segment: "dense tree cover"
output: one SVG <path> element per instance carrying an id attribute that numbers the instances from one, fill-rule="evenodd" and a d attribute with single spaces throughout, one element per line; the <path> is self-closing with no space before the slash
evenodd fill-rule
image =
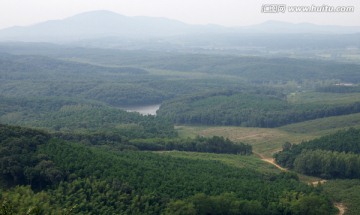
<path id="1" fill-rule="evenodd" d="M 180 94 L 191 93 L 195 91 L 205 91 L 210 89 L 237 88 L 239 82 L 226 78 L 216 78 L 210 77 L 194 80 L 190 80 L 186 76 L 179 78 L 170 72 L 163 75 L 151 74 L 147 70 L 132 67 L 116 66 L 118 67 L 100 66 L 96 66 L 89 64 L 71 62 L 73 61 L 58 60 L 47 57 L 37 56 L 28 56 L 0 54 L 0 95 L 4 96 L 19 97 L 36 97 L 40 96 L 55 97 L 69 97 L 79 99 L 87 99 L 99 101 L 115 106 L 123 106 L 153 104 L 157 104 L 167 99 L 172 98 Z"/>
<path id="2" fill-rule="evenodd" d="M 141 150 L 171 150 L 188 151 L 201 152 L 216 153 L 239 154 L 252 154 L 252 146 L 247 144 L 241 143 L 235 143 L 226 138 L 221 137 L 217 136 L 210 137 L 212 138 L 200 137 L 199 136 L 194 139 L 151 139 L 131 140 L 130 144 L 136 147 Z"/>
<path id="3" fill-rule="evenodd" d="M 320 149 L 341 152 L 350 152 L 358 154 L 360 154 L 360 129 L 350 128 L 346 130 L 341 130 L 332 134 L 328 135 L 312 140 L 303 143 L 299 145 L 293 145 L 292 148 L 299 147 L 299 148 L 308 149 Z"/>
<path id="4" fill-rule="evenodd" d="M 173 150 L 184 151 L 202 152 L 215 153 L 238 154 L 252 154 L 252 146 L 244 143 L 235 143 L 222 137 L 214 136 L 209 138 L 205 137 L 197 137 L 193 139 L 187 138 L 188 139 L 178 138 L 158 138 L 136 139 L 131 139 L 127 136 L 122 136 L 121 134 L 112 132 L 108 133 L 104 132 L 84 133 L 63 133 L 59 132 L 53 134 L 53 136 L 67 141 L 78 142 L 91 146 L 106 146 L 116 150 L 135 150 L 158 151 L 169 151 Z"/>
<path id="5" fill-rule="evenodd" d="M 290 143 L 284 143 L 282 151 L 274 155 L 276 162 L 288 168 L 294 168 L 295 170 L 305 174 L 323 177 L 326 178 L 359 178 L 360 176 L 360 129 L 349 128 L 351 129 L 336 132 L 336 133 L 302 143 L 297 145 L 293 145 Z"/>
<path id="6" fill-rule="evenodd" d="M 77 131 L 81 133 L 115 133 L 124 137 L 135 138 L 173 137 L 177 135 L 171 121 L 163 118 L 148 115 L 144 116 L 138 113 L 131 113 L 96 102 L 66 98 L 56 98 L 52 97 L 36 98 L 9 98 L 0 96 L 0 121 L 3 123 L 43 128 L 53 131 L 72 132 Z"/>
<path id="7" fill-rule="evenodd" d="M 303 150 L 301 154 L 297 156 L 294 162 L 294 169 L 298 172 L 308 175 L 319 176 L 325 178 L 360 178 L 360 156 L 359 154 L 332 152 L 333 151 L 315 150 L 311 151 Z"/>
<path id="8" fill-rule="evenodd" d="M 200 60 L 196 61 L 186 55 L 181 55 L 179 59 L 161 54 L 153 56 L 143 54 L 136 58 L 132 52 L 120 54 L 123 64 L 119 65 L 115 61 L 107 66 L 93 65 L 96 61 L 91 64 L 75 62 L 67 60 L 62 60 L 41 56 L 0 54 L 0 98 L 1 102 L 0 119 L 3 123 L 50 128 L 56 130 L 91 129 L 100 127 L 107 129 L 116 127 L 118 121 L 123 121 L 124 115 L 118 110 L 110 108 L 104 104 L 120 107 L 132 105 L 157 104 L 164 102 L 159 114 L 171 117 L 178 123 L 186 123 L 216 125 L 235 125 L 265 127 L 273 127 L 318 118 L 359 112 L 360 105 L 358 101 L 335 104 L 314 103 L 298 104 L 289 103 L 286 99 L 287 94 L 304 88 L 309 89 L 315 87 L 305 87 L 314 74 L 317 78 L 312 82 L 316 87 L 336 78 L 346 82 L 347 76 L 329 76 L 325 79 L 318 74 L 324 74 L 324 67 L 329 74 L 327 65 L 322 62 L 318 62 L 321 66 L 317 67 L 318 73 L 301 67 L 297 59 L 273 59 L 221 56 L 193 55 Z M 352 74 L 356 65 L 341 65 Z M 258 68 L 257 60 L 271 67 L 266 69 Z M 275 73 L 285 79 L 278 78 L 266 80 L 260 79 L 268 76 L 275 77 Z M 137 62 L 142 57 L 154 60 L 153 62 Z M 204 69 L 207 61 L 211 61 L 212 68 Z M 160 61 L 165 64 L 164 68 L 157 65 Z M 297 73 L 291 70 L 293 64 L 296 68 Z M 334 69 L 333 74 L 343 73 Z M 168 63 L 174 65 L 167 68 Z M 163 61 L 169 58 L 171 62 Z M 310 65 L 317 63 L 310 61 Z M 248 73 L 255 77 L 250 78 Z M 78 58 L 70 56 L 73 60 Z M 106 123 L 111 120 L 110 124 Z"/>
<path id="9" fill-rule="evenodd" d="M 304 142 L 300 144 L 292 144 L 287 142 L 283 146 L 283 150 L 275 155 L 275 158 L 278 163 L 284 166 L 289 168 L 293 168 L 294 162 L 297 156 L 300 155 L 303 150 L 324 150 L 340 152 L 349 152 L 353 153 L 358 154 L 360 153 L 360 129 L 349 128 L 351 129 L 336 132 L 336 133 L 328 135 L 312 140 Z"/>
<path id="10" fill-rule="evenodd" d="M 345 104 L 328 104 L 319 102 L 297 103 L 291 103 L 286 100 L 283 95 L 279 94 L 271 95 L 260 92 L 256 93 L 239 93 L 228 91 L 189 97 L 180 98 L 169 101 L 163 103 L 158 113 L 159 115 L 169 117 L 173 119 L 175 123 L 186 124 L 226 125 L 237 125 L 253 127 L 275 127 L 287 124 L 326 117 L 360 112 L 360 102 L 356 101 Z"/>
<path id="11" fill-rule="evenodd" d="M 24 128 L 6 127 L 6 132 L 24 130 L 12 136 L 5 135 L 0 148 L 1 157 L 0 200 L 6 210 L 14 214 L 55 212 L 59 214 L 66 214 L 70 211 L 77 214 L 207 214 L 215 213 L 234 214 L 238 213 L 257 214 L 330 214 L 334 212 L 329 199 L 319 194 L 321 188 L 311 188 L 299 182 L 296 176 L 290 173 L 274 174 L 264 174 L 251 169 L 231 167 L 221 162 L 170 157 L 163 153 L 140 152 L 135 150 L 180 150 L 248 154 L 252 148 L 244 144 L 237 145 L 219 137 L 188 139 L 170 139 L 176 136 L 172 123 L 163 117 L 145 116 L 126 112 L 110 106 L 122 106 L 159 103 L 180 96 L 185 97 L 165 103 L 160 115 L 167 115 L 179 122 L 270 127 L 315 118 L 357 112 L 360 106 L 355 100 L 351 103 L 335 104 L 309 103 L 303 104 L 286 102 L 286 94 L 302 89 L 305 85 L 312 89 L 325 80 L 359 83 L 358 65 L 282 58 L 267 58 L 188 54 L 176 54 L 136 51 L 94 50 L 73 49 L 68 52 L 45 52 L 46 57 L 0 54 L 0 122 L 42 128 L 58 132 L 51 135 L 31 130 L 28 136 Z M 340 154 L 328 154 L 337 158 Z M 35 51 L 30 48 L 29 55 Z M 61 60 L 47 57 L 59 57 Z"/>
<path id="12" fill-rule="evenodd" d="M 248 168 L 238 168 L 230 166 L 218 161 L 176 158 L 160 153 L 126 151 L 118 152 L 52 139 L 45 135 L 44 142 L 35 143 L 36 147 L 30 151 L 14 152 L 14 155 L 23 157 L 25 166 L 23 169 L 33 168 L 32 156 L 41 156 L 44 160 L 52 163 L 51 167 L 62 173 L 61 181 L 51 181 L 40 186 L 20 186 L 0 191 L 2 204 L 15 214 L 21 214 L 30 209 L 35 212 L 65 214 L 69 212 L 76 214 L 167 214 L 172 213 L 179 214 L 183 211 L 194 212 L 193 214 L 206 214 L 215 207 L 214 212 L 224 211 L 233 214 L 240 212 L 246 212 L 250 214 L 256 214 L 260 211 L 264 214 L 301 214 L 305 211 L 313 211 L 319 214 L 331 214 L 335 212 L 329 199 L 321 195 L 319 190 L 299 182 L 297 176 L 291 173 L 271 174 L 264 174 Z M 1 133 L 5 140 L 13 138 L 8 133 L 15 130 L 14 138 L 35 139 L 40 135 L 34 131 L 21 128 L 5 126 L 5 132 Z M 1 146 L 6 146 L 6 142 L 1 141 Z M 48 172 L 46 167 L 44 173 Z"/>
<path id="13" fill-rule="evenodd" d="M 0 65 L 1 89 L 2 95 L 13 96 L 64 96 L 82 98 L 86 98 L 92 89 L 94 89 L 93 93 L 98 89 L 108 90 L 105 83 L 108 83 L 108 89 L 111 95 L 114 83 L 126 83 L 126 81 L 142 80 L 142 76 L 146 81 L 147 71 L 139 69 L 126 67 L 105 67 L 54 59 L 46 57 L 34 56 L 15 56 L 0 54 Z M 143 91 L 137 93 L 132 87 L 133 94 L 129 94 L 130 97 L 140 95 Z M 124 91 L 119 91 L 119 95 L 123 95 Z"/>
<path id="14" fill-rule="evenodd" d="M 252 85 L 262 85 L 285 84 L 290 81 L 304 87 L 310 79 L 313 83 L 321 81 L 334 80 L 345 82 L 358 82 L 358 76 L 359 65 L 294 59 L 226 56 L 191 54 L 176 54 L 149 52 L 120 51 L 117 53 L 112 50 L 98 50 L 90 56 L 87 52 L 77 49 L 72 52 L 68 49 L 61 54 L 47 53 L 43 56 L 36 56 L 32 53 L 39 53 L 36 47 L 26 55 L 13 55 L 1 53 L 0 58 L 0 90 L 2 95 L 9 96 L 60 96 L 90 99 L 105 102 L 109 104 L 119 106 L 149 104 L 159 103 L 180 95 L 213 90 L 247 88 Z M 78 60 L 83 63 L 73 61 Z"/>
<path id="15" fill-rule="evenodd" d="M 37 147 L 48 142 L 50 135 L 39 131 L 28 129 L 24 129 L 20 127 L 6 126 L 0 125 L 0 180 L 7 186 L 28 184 L 33 186 L 35 188 L 41 188 L 49 184 L 57 183 L 63 179 L 63 174 L 45 154 L 37 153 Z"/>
<path id="16" fill-rule="evenodd" d="M 134 104 L 156 104 L 161 103 L 165 99 L 169 98 L 169 94 L 165 93 L 153 88 L 145 86 L 141 86 L 133 84 L 128 84 L 122 83 L 118 84 L 114 83 L 113 84 L 105 83 L 99 85 L 84 93 L 84 97 L 88 99 L 93 99 L 99 101 L 105 102 L 112 105 L 117 106 L 122 106 Z"/>
<path id="17" fill-rule="evenodd" d="M 337 85 L 330 85 L 332 86 L 328 86 L 318 87 L 316 90 L 320 92 L 338 93 L 351 93 L 360 92 L 360 86 L 355 86 Z"/>
<path id="18" fill-rule="evenodd" d="M 326 182 L 323 186 L 324 192 L 327 196 L 330 196 L 333 201 L 336 202 L 341 202 L 346 208 L 346 214 L 351 215 L 358 215 L 360 210 L 360 179 L 339 179 L 335 180 L 330 180 Z"/>
<path id="19" fill-rule="evenodd" d="M 159 214 L 161 210 L 160 204 L 162 200 L 152 195 L 141 195 L 137 194 L 128 186 L 115 179 L 112 181 L 103 181 L 91 177 L 84 179 L 75 179 L 70 182 L 63 181 L 56 187 L 39 192 L 35 192 L 28 186 L 18 186 L 2 193 L 3 204 L 7 207 L 7 213 L 0 213 L 2 215 L 29 214 L 29 215 L 52 214 L 66 215 L 75 214 L 116 214 L 120 213 L 125 214 Z M 28 211 L 34 211 L 31 213 Z"/>
<path id="20" fill-rule="evenodd" d="M 126 181 L 129 186 L 136 190 L 144 190 L 143 194 L 150 193 L 162 199 L 166 202 L 170 199 L 181 199 L 195 195 L 201 191 L 207 195 L 220 195 L 225 192 L 235 192 L 238 200 L 258 200 L 260 204 L 252 205 L 254 211 L 265 208 L 265 214 L 271 214 L 270 210 L 286 210 L 286 206 L 278 208 L 280 203 L 269 204 L 269 198 L 276 202 L 284 191 L 279 187 L 295 186 L 297 191 L 308 193 L 311 189 L 311 187 L 295 185 L 297 183 L 294 177 L 285 173 L 282 175 L 263 175 L 248 169 L 239 170 L 218 162 L 200 161 L 193 161 L 185 159 L 174 158 L 164 155 L 157 155 L 150 153 L 128 152 L 114 153 L 110 153 L 106 151 L 92 150 L 87 149 L 82 146 L 76 146 L 63 143 L 53 143 L 43 147 L 41 151 L 46 152 L 53 155 L 53 159 L 62 166 L 69 169 L 72 178 L 80 177 L 81 178 L 86 177 L 90 171 L 93 177 L 106 179 L 110 180 L 115 178 L 120 181 Z M 320 201 L 324 201 L 324 211 L 329 212 L 329 202 L 318 195 L 313 193 Z M 91 156 L 91 160 L 86 159 Z M 144 198 L 144 201 L 150 201 Z M 299 193 L 295 195 L 303 195 Z M 287 209 L 295 213 L 291 209 Z M 272 197 L 269 196 L 270 192 Z"/>
<path id="21" fill-rule="evenodd" d="M 244 78 L 251 82 L 260 83 L 267 83 L 271 81 L 280 81 L 303 80 L 309 79 L 316 80 L 324 80 L 324 76 L 327 79 L 339 79 L 343 81 L 354 82 L 360 82 L 360 77 L 357 71 L 360 69 L 359 65 L 354 64 L 332 63 L 325 61 L 305 60 L 285 58 L 271 58 L 249 57 L 202 55 L 194 55 L 184 54 L 179 56 L 169 56 L 166 62 L 149 62 L 153 67 L 170 70 L 181 71 L 199 71 L 209 73 L 218 74 L 220 73 Z"/>
<path id="22" fill-rule="evenodd" d="M 210 214 L 252 214 L 257 215 L 268 214 L 268 212 L 258 200 L 244 200 L 238 199 L 234 193 L 226 193 L 216 196 L 209 196 L 200 193 L 184 200 L 178 200 L 170 202 L 164 214 L 203 214 L 201 215 Z M 303 193 L 290 192 L 283 195 L 280 201 L 283 207 L 281 210 L 273 211 L 273 213 L 286 214 L 311 214 L 315 215 L 328 213 L 327 201 L 314 194 L 306 195 Z"/>
<path id="23" fill-rule="evenodd" d="M 25 46 L 21 44 L 12 44 L 7 47 L 3 45 L 2 49 L 9 53 L 32 54 L 51 56 L 57 58 L 80 59 L 86 62 L 97 63 L 105 65 L 128 66 L 187 72 L 200 72 L 219 75 L 225 74 L 233 76 L 240 77 L 249 81 L 259 83 L 275 81 L 275 82 L 292 81 L 335 79 L 344 82 L 359 82 L 359 64 L 348 64 L 329 61 L 310 60 L 291 58 L 278 58 L 228 55 L 183 53 L 171 52 L 157 51 L 106 49 L 72 48 L 59 46 L 53 47 L 40 44 L 29 45 Z M 317 42 L 317 45 L 329 39 L 326 37 Z M 263 42 L 269 45 L 268 39 Z M 332 46 L 340 43 L 331 43 Z M 327 41 L 326 48 L 330 45 Z M 239 40 L 239 36 L 233 39 Z M 358 39 L 356 35 L 352 35 Z M 291 45 L 295 44 L 291 41 Z"/>
<path id="24" fill-rule="evenodd" d="M 106 102 L 112 105 L 152 104 L 158 103 L 169 96 L 155 89 L 146 86 L 146 80 L 149 79 L 148 71 L 139 68 L 127 67 L 106 67 L 68 61 L 52 59 L 47 57 L 33 56 L 15 56 L 0 54 L 0 68 L 1 94 L 7 96 L 55 96 L 85 98 Z"/>

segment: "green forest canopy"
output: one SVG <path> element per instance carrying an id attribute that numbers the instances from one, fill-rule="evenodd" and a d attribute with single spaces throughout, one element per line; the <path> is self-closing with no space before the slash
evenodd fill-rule
<path id="1" fill-rule="evenodd" d="M 123 151 L 113 151 L 103 148 L 91 147 L 76 143 L 71 143 L 55 138 L 44 132 L 18 127 L 1 126 L 0 140 L 1 152 L 1 195 L 4 207 L 15 213 L 24 213 L 29 210 L 66 214 L 68 210 L 76 214 L 88 214 L 89 212 L 99 214 L 125 213 L 130 214 L 157 214 L 161 213 L 174 214 L 186 211 L 192 214 L 224 213 L 233 214 L 245 213 L 252 214 L 276 214 L 283 213 L 300 214 L 311 212 L 310 214 L 334 214 L 335 210 L 328 198 L 320 194 L 320 190 L 308 186 L 298 181 L 296 175 L 288 173 L 275 174 L 263 173 L 247 168 L 236 168 L 217 161 L 197 160 L 171 157 L 164 154 L 157 154 L 149 152 Z"/>
<path id="2" fill-rule="evenodd" d="M 289 143 L 285 143 L 282 151 L 274 155 L 276 162 L 287 168 L 293 168 L 300 173 L 327 178 L 360 178 L 360 129 L 349 128 L 351 129 L 341 131 L 296 145 Z"/>

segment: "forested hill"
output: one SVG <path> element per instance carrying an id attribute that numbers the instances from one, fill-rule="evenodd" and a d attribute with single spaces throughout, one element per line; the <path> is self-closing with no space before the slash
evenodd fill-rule
<path id="1" fill-rule="evenodd" d="M 172 157 L 162 153 L 141 152 L 133 151 L 115 151 L 105 147 L 91 147 L 77 143 L 71 143 L 57 139 L 49 139 L 49 134 L 29 129 L 1 125 L 0 130 L 0 166 L 1 170 L 0 179 L 0 200 L 2 205 L 1 212 L 7 214 L 90 214 L 201 214 L 280 214 L 284 213 L 295 214 L 304 214 L 309 211 L 316 215 L 335 214 L 336 211 L 328 198 L 320 194 L 320 190 L 299 182 L 296 175 L 288 173 L 275 174 L 263 173 L 246 167 L 238 168 L 218 161 L 189 159 Z"/>
<path id="2" fill-rule="evenodd" d="M 148 71 L 140 68 L 132 67 L 107 67 L 54 59 L 41 56 L 17 56 L 4 54 L 0 54 L 0 69 L 1 95 L 8 96 L 53 96 L 72 97 L 97 100 L 103 102 L 113 105 L 122 106 L 136 104 L 152 104 L 161 102 L 167 96 L 156 90 L 145 85 L 141 87 L 130 83 L 134 81 L 144 81 L 148 79 Z"/>
<path id="3" fill-rule="evenodd" d="M 346 101 L 336 102 L 336 100 L 330 102 L 324 99 L 330 95 L 309 94 L 309 98 L 317 96 L 319 99 L 315 102 L 311 99 L 304 98 L 303 101 L 293 102 L 279 91 L 264 90 L 256 92 L 246 92 L 240 93 L 228 91 L 224 92 L 200 94 L 175 99 L 164 102 L 158 112 L 159 115 L 171 118 L 175 123 L 182 124 L 228 125 L 255 127 L 276 127 L 288 124 L 332 116 L 342 115 L 360 112 L 360 100 L 357 99 L 355 94 L 353 99 Z"/>
<path id="4" fill-rule="evenodd" d="M 78 48 L 65 46 L 30 43 L 23 44 L 19 43 L 0 43 L 0 50 L 6 53 L 14 54 L 18 57 L 29 55 L 45 56 L 57 59 L 68 60 L 114 67 L 130 67 L 143 70 L 137 72 L 142 75 L 146 69 L 159 69 L 165 71 L 172 71 L 196 73 L 199 72 L 214 75 L 226 75 L 235 77 L 239 77 L 250 82 L 258 83 L 315 80 L 339 80 L 342 82 L 349 82 L 356 83 L 360 82 L 360 74 L 358 73 L 360 65 L 352 63 L 344 63 L 333 61 L 316 60 L 296 58 L 276 57 L 243 56 L 216 54 L 202 54 L 171 52 L 140 50 L 127 50 L 84 48 Z"/>
<path id="5" fill-rule="evenodd" d="M 145 116 L 135 113 L 131 113 L 96 102 L 85 100 L 71 98 L 55 97 L 6 97 L 0 96 L 0 122 L 17 125 L 25 125 L 31 127 L 43 128 L 49 131 L 73 132 L 82 133 L 105 133 L 110 134 L 115 133 L 118 135 L 129 138 L 154 138 L 175 137 L 177 134 L 171 121 L 163 118 L 149 115 Z"/>
<path id="6" fill-rule="evenodd" d="M 339 131 L 333 134 L 321 137 L 321 138 L 316 139 L 306 142 L 304 142 L 298 145 L 294 145 L 293 148 L 305 149 L 309 149 L 312 150 L 317 149 L 333 151 L 349 153 L 349 152 L 353 153 L 360 154 L 360 129 L 359 129 L 349 128 L 351 129 Z"/>
<path id="7" fill-rule="evenodd" d="M 284 144 L 283 150 L 275 155 L 276 162 L 286 167 L 295 169 L 295 170 L 305 174 L 319 176 L 327 178 L 360 178 L 360 130 L 352 128 L 347 130 L 341 131 L 313 140 L 296 145 L 289 143 Z"/>
<path id="8" fill-rule="evenodd" d="M 342 81 L 349 81 L 356 83 L 359 77 L 359 65 L 328 62 L 318 62 L 297 59 L 225 56 L 221 55 L 185 54 L 173 53 L 166 56 L 162 53 L 154 52 L 122 51 L 102 50 L 95 60 L 92 52 L 86 53 L 86 49 L 71 49 L 62 55 L 61 60 L 43 56 L 0 54 L 0 98 L 2 109 L 0 109 L 0 120 L 5 123 L 41 127 L 49 127 L 55 130 L 64 129 L 104 127 L 102 122 L 110 120 L 112 125 L 121 120 L 117 115 L 125 115 L 115 108 L 134 105 L 162 104 L 158 115 L 169 117 L 176 123 L 186 124 L 231 125 L 266 127 L 272 127 L 319 118 L 360 112 L 359 98 L 356 85 L 344 93 L 349 97 L 346 101 L 339 96 L 333 84 Z M 292 102 L 289 98 L 289 92 L 306 96 L 310 90 L 309 98 L 316 97 L 318 101 Z M 334 98 L 332 102 L 322 102 L 325 96 Z M 324 94 L 311 94 L 316 89 Z M 73 122 L 66 120 L 72 117 L 78 118 Z M 94 120 L 89 119 L 90 113 L 95 116 Z M 73 62 L 80 59 L 88 63 Z M 113 116 L 104 118 L 104 113 Z M 100 66 L 108 62 L 110 66 Z"/>

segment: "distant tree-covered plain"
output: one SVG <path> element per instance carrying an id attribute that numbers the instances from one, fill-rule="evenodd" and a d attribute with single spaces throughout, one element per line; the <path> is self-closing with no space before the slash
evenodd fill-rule
<path id="1" fill-rule="evenodd" d="M 78 48 L 29 43 L 25 44 L 11 44 L 0 50 L 0 196 L 1 205 L 0 214 L 217 214 L 335 214 L 336 210 L 328 196 L 324 194 L 322 187 L 312 187 L 300 182 L 296 174 L 264 172 L 245 166 L 239 168 L 220 161 L 171 156 L 164 152 L 173 150 L 201 153 L 205 155 L 224 154 L 228 156 L 251 156 L 252 148 L 250 144 L 235 142 L 219 136 L 210 137 L 180 138 L 176 131 L 174 124 L 229 125 L 259 127 L 276 127 L 312 119 L 356 113 L 360 112 L 359 86 L 360 78 L 360 68 L 357 64 L 289 58 L 250 57 L 235 55 L 129 50 Z M 286 143 L 282 152 L 274 156 L 279 164 L 304 174 L 328 178 L 359 178 L 359 157 L 355 142 L 359 131 L 354 128 L 342 132 L 298 145 Z M 124 107 L 149 105 L 161 104 L 156 116 L 125 112 Z M 340 140 L 346 140 L 350 145 L 343 144 Z M 315 168 L 322 162 L 324 168 Z"/>
<path id="2" fill-rule="evenodd" d="M 22 112 L 32 108 L 30 100 L 38 101 L 46 98 L 50 101 L 71 99 L 86 108 L 90 102 L 96 109 L 111 109 L 117 112 L 114 107 L 122 107 L 155 104 L 162 104 L 157 115 L 169 118 L 173 122 L 181 124 L 230 125 L 265 127 L 275 127 L 313 119 L 359 112 L 358 86 L 360 65 L 334 62 L 284 58 L 244 57 L 238 56 L 172 53 L 166 54 L 160 52 L 142 51 L 91 50 L 78 48 L 54 52 L 45 51 L 38 53 L 43 55 L 18 55 L 4 53 L 0 55 L 0 94 L 3 105 L 9 107 L 6 102 L 27 100 L 16 105 L 19 111 L 3 109 L 0 118 L 5 123 L 16 124 L 16 120 L 31 121 L 26 119 Z M 62 120 L 60 110 L 69 110 L 73 107 L 64 105 L 64 107 L 49 107 L 46 112 L 41 112 L 42 117 L 49 113 L 50 118 Z M 291 98 L 294 93 L 300 98 L 313 97 L 313 100 L 292 102 Z M 334 96 L 333 103 L 323 102 L 323 93 Z M 48 127 L 49 122 L 35 119 L 38 127 Z M 347 101 L 339 100 L 338 94 L 351 95 Z M 351 82 L 351 87 L 345 87 L 340 84 Z M 42 108 L 54 104 L 43 102 Z M 315 95 L 311 92 L 322 92 Z M 30 125 L 36 124 L 30 121 Z M 97 56 L 95 51 L 99 51 Z"/>

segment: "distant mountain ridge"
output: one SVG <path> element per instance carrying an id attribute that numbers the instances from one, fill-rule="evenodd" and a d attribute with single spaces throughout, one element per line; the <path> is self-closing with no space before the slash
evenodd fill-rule
<path id="1" fill-rule="evenodd" d="M 258 25 L 230 28 L 217 25 L 191 25 L 179 21 L 165 18 L 147 17 L 142 16 L 134 17 L 125 16 L 109 11 L 93 11 L 83 13 L 61 20 L 52 20 L 29 26 L 23 27 L 12 27 L 0 30 L 0 41 L 48 42 L 60 41 L 61 42 L 78 41 L 90 39 L 107 38 L 114 37 L 128 39 L 138 39 L 157 38 L 188 35 L 215 34 L 242 34 L 246 33 L 261 34 L 267 33 L 276 34 L 300 34 L 304 33 L 325 34 L 343 34 L 360 33 L 360 26 L 349 27 L 343 26 L 325 26 L 306 23 L 294 24 L 284 22 L 270 21 Z"/>
<path id="2" fill-rule="evenodd" d="M 136 17 L 131 17 L 125 16 L 109 11 L 94 11 L 82 13 L 62 20 L 53 20 L 44 22 L 30 26 L 24 27 L 11 27 L 6 29 L 0 30 L 0 40 L 25 41 L 46 41 L 46 42 L 55 40 L 66 41 L 73 41 L 85 39 L 92 39 L 106 37 L 140 38 L 153 37 L 165 37 L 193 33 L 217 31 L 224 27 L 216 26 L 202 26 L 190 25 L 174 20 L 164 18 L 144 17 L 140 16 Z"/>

